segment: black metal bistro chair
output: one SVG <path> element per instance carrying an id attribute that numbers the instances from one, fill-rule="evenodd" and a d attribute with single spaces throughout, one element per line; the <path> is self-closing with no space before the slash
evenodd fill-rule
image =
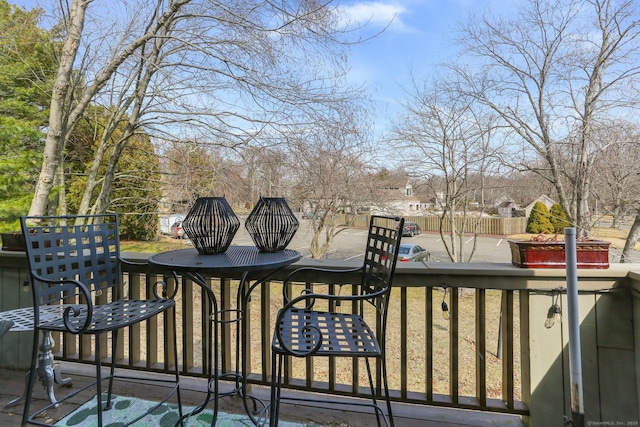
<path id="1" fill-rule="evenodd" d="M 28 379 L 22 424 L 48 425 L 40 415 L 53 406 L 91 387 L 96 387 L 96 396 L 98 425 L 103 426 L 103 411 L 110 408 L 117 355 L 118 333 L 120 329 L 142 322 L 161 313 L 175 325 L 174 294 L 168 297 L 163 282 L 153 286 L 154 298 L 144 300 L 128 299 L 123 290 L 121 265 L 128 262 L 121 259 L 119 244 L 119 223 L 117 215 L 89 215 L 85 216 L 39 217 L 25 217 L 21 219 L 30 273 L 34 311 L 34 329 L 31 367 Z M 83 344 L 92 338 L 95 353 L 96 381 L 29 415 L 36 374 L 39 335 L 50 332 L 61 332 L 90 337 L 80 339 Z M 173 360 L 168 362 L 175 364 L 175 374 L 166 379 L 135 379 L 142 385 L 164 383 L 169 383 L 167 396 L 153 410 L 176 394 L 180 418 L 182 414 L 177 357 L 177 341 L 175 331 L 167 331 L 173 338 L 173 355 Z M 104 356 L 100 346 L 106 342 L 104 334 L 111 333 L 111 359 L 109 375 L 103 378 L 101 372 L 101 360 Z M 104 381 L 108 382 L 105 403 L 102 398 Z M 139 420 L 145 415 L 141 415 L 127 425 Z M 119 374 L 117 378 L 132 378 Z"/>
<path id="2" fill-rule="evenodd" d="M 404 219 L 372 216 L 369 229 L 363 266 L 349 270 L 334 270 L 306 267 L 293 271 L 285 281 L 285 300 L 287 304 L 278 312 L 272 346 L 272 372 L 274 376 L 272 381 L 270 411 L 270 426 L 277 426 L 281 400 L 305 401 L 310 399 L 295 397 L 282 396 L 283 370 L 288 356 L 303 358 L 322 356 L 364 358 L 369 379 L 371 403 L 365 401 L 350 404 L 368 406 L 374 409 L 378 425 L 382 425 L 381 420 L 387 425 L 394 426 L 388 387 L 385 353 L 385 334 L 388 304 L 397 258 L 393 255 L 398 253 Z M 339 292 L 321 294 L 307 287 L 297 298 L 288 298 L 286 290 L 291 282 L 326 283 Z M 381 384 L 374 385 L 370 359 L 375 359 L 379 369 L 387 411 L 386 415 L 378 401 L 376 391 Z M 375 329 L 371 328 L 364 318 L 367 306 L 373 322 Z M 323 404 L 345 405 L 345 401 L 332 401 L 322 400 Z M 345 283 L 350 284 L 348 291 L 342 289 Z"/>

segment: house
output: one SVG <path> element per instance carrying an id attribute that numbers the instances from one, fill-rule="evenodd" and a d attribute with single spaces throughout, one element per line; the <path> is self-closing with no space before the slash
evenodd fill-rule
<path id="1" fill-rule="evenodd" d="M 421 199 L 414 194 L 414 189 L 408 177 L 399 175 L 391 175 L 384 178 L 378 186 L 377 192 L 379 205 L 375 207 L 374 211 L 385 212 L 390 212 L 394 214 L 407 215 L 419 215 L 427 201 Z"/>
<path id="2" fill-rule="evenodd" d="M 515 216 L 515 212 L 518 208 L 518 206 L 515 202 L 511 201 L 503 201 L 498 205 L 497 209 L 499 217 L 504 218 L 510 218 Z"/>
<path id="3" fill-rule="evenodd" d="M 526 217 L 529 218 L 532 210 L 534 206 L 537 202 L 541 202 L 546 205 L 546 206 L 549 210 L 553 205 L 557 203 L 556 201 L 545 195 L 542 195 L 536 199 L 528 205 L 527 205 L 525 209 Z"/>

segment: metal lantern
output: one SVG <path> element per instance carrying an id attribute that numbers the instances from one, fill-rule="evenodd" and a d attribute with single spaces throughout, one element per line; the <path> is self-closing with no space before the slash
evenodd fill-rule
<path id="1" fill-rule="evenodd" d="M 229 246 L 240 225 L 240 221 L 224 197 L 205 197 L 197 199 L 194 205 L 185 218 L 182 224 L 184 231 L 200 254 L 213 254 L 225 252 Z"/>
<path id="2" fill-rule="evenodd" d="M 255 244 L 261 252 L 274 252 L 284 250 L 294 236 L 299 226 L 299 222 L 289 207 L 285 199 L 280 197 L 261 197 L 256 205 L 245 221 L 245 226 Z"/>

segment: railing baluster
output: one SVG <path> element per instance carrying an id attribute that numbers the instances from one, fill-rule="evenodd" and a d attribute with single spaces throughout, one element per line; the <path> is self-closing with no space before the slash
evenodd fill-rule
<path id="1" fill-rule="evenodd" d="M 449 293 L 450 303 L 449 309 L 450 315 L 450 334 L 449 338 L 450 350 L 450 382 L 449 393 L 452 403 L 455 404 L 459 403 L 459 329 L 459 290 L 456 288 L 452 288 Z"/>
<path id="2" fill-rule="evenodd" d="M 163 366 L 164 370 L 169 370 L 179 362 L 175 358 L 175 349 L 174 342 L 172 338 L 172 334 L 177 333 L 177 315 L 173 316 L 177 308 L 175 305 L 171 310 L 173 312 L 165 312 L 162 317 L 163 319 Z M 173 282 L 168 284 L 167 294 L 172 295 L 177 284 Z M 176 344 L 177 346 L 177 339 Z"/>
<path id="3" fill-rule="evenodd" d="M 195 334 L 195 318 L 196 308 L 194 304 L 195 300 L 194 296 L 198 293 L 198 289 L 194 290 L 193 286 L 185 286 L 184 279 L 181 287 L 181 312 L 178 317 L 181 321 L 182 341 L 182 373 L 191 372 L 195 365 L 195 357 L 194 355 L 195 347 L 193 338 Z M 175 282 L 175 286 L 179 286 L 172 278 L 167 279 Z"/>
<path id="4" fill-rule="evenodd" d="M 315 380 L 315 360 L 312 358 L 305 358 L 305 369 L 306 383 L 306 387 L 312 387 L 313 383 Z M 310 283 L 306 283 L 304 287 L 314 291 L 314 284 Z M 331 361 L 329 361 L 329 366 L 331 366 Z M 331 374 L 328 375 L 331 377 Z"/>
<path id="5" fill-rule="evenodd" d="M 289 355 L 285 356 L 285 361 L 283 371 L 283 383 L 287 385 L 291 384 L 292 372 L 292 356 Z M 287 303 L 284 298 L 285 294 L 289 300 L 294 299 L 293 291 L 293 287 L 291 283 L 285 283 L 283 286 L 283 292 L 284 292 L 282 304 L 281 306 Z M 309 368 L 307 367 L 307 373 Z M 306 363 L 311 363 L 310 361 Z M 306 379 L 309 381 L 309 378 Z"/>
<path id="6" fill-rule="evenodd" d="M 146 348 L 146 361 L 145 367 L 148 368 L 156 367 L 158 363 L 158 348 L 159 330 L 158 317 L 154 316 L 149 318 L 145 323 L 147 337 Z M 143 358 L 140 362 L 145 362 Z"/>
<path id="7" fill-rule="evenodd" d="M 425 393 L 427 401 L 433 401 L 433 322 L 433 287 L 425 287 L 425 300 L 424 304 L 425 318 L 425 331 L 424 335 L 425 349 Z"/>
<path id="8" fill-rule="evenodd" d="M 520 400 L 527 402 L 529 402 L 531 398 L 530 388 L 525 386 L 531 383 L 531 376 L 530 367 L 531 365 L 529 347 L 530 339 L 529 292 L 525 290 L 521 290 L 519 293 L 519 309 L 520 331 L 520 352 L 521 358 L 520 362 L 521 372 L 521 388 L 520 386 L 521 395 Z"/>
<path id="9" fill-rule="evenodd" d="M 111 339 L 110 335 L 113 336 L 113 333 L 109 333 L 107 334 L 102 334 L 94 336 L 93 335 L 93 339 L 100 339 L 100 344 L 101 354 L 97 356 L 102 360 L 106 360 L 107 357 L 109 357 L 111 350 L 110 339 Z M 104 292 L 100 295 L 97 295 L 96 300 L 96 304 L 106 304 L 110 298 L 109 292 Z"/>
<path id="10" fill-rule="evenodd" d="M 122 333 L 118 334 L 118 353 L 114 358 L 119 362 L 125 359 L 128 361 L 129 366 L 133 366 L 129 354 L 140 354 L 140 339 L 137 339 L 135 343 L 134 342 L 133 337 L 140 337 L 141 325 L 138 323 L 130 326 L 127 330 Z M 125 274 L 124 282 L 128 284 L 128 293 L 125 289 L 125 294 L 129 294 L 129 298 L 140 299 L 140 294 L 143 288 L 143 284 L 147 283 L 145 274 L 130 272 Z M 129 346 L 129 350 L 125 352 L 125 339 L 128 346 Z M 145 294 L 143 298 L 147 298 Z M 135 347 L 131 347 L 133 344 Z"/>
<path id="11" fill-rule="evenodd" d="M 476 397 L 480 406 L 486 406 L 487 402 L 486 364 L 486 291 L 483 289 L 475 289 L 476 316 L 475 322 L 476 326 Z"/>
<path id="12" fill-rule="evenodd" d="M 514 329 L 513 325 L 514 305 L 513 291 L 506 289 L 503 293 L 503 323 L 502 325 L 503 329 L 502 340 L 503 338 L 502 371 L 503 376 L 502 383 L 503 387 L 502 396 L 503 400 L 509 409 L 514 409 L 514 345 Z"/>
<path id="13" fill-rule="evenodd" d="M 516 400 L 516 369 L 514 357 L 514 323 L 520 320 L 520 346 L 525 349 L 529 342 L 528 305 L 528 290 L 519 290 L 519 312 L 515 313 L 514 290 L 497 291 L 503 313 L 501 322 L 504 344 L 501 353 L 502 372 L 501 399 L 506 406 L 497 405 L 489 396 L 487 346 L 487 317 L 492 294 L 482 287 L 474 288 L 475 300 L 469 305 L 469 299 L 461 295 L 458 288 L 447 287 L 449 356 L 449 394 L 436 393 L 435 346 L 440 344 L 434 341 L 435 314 L 440 316 L 440 299 L 434 302 L 433 287 L 441 284 L 423 286 L 424 292 L 397 285 L 400 289 L 391 302 L 398 317 L 387 325 L 390 348 L 400 351 L 399 355 L 389 359 L 390 372 L 399 372 L 399 377 L 391 382 L 393 396 L 400 401 L 479 409 L 526 413 L 526 407 Z M 182 375 L 205 376 L 209 370 L 208 357 L 212 349 L 209 334 L 212 325 L 208 315 L 209 307 L 206 293 L 188 279 L 182 276 L 176 309 L 182 325 L 178 328 L 181 335 L 180 361 Z M 286 357 L 284 386 L 315 392 L 362 395 L 360 376 L 363 369 L 362 361 L 356 358 L 349 364 L 337 364 L 335 357 L 315 363 L 312 357 L 300 363 L 297 358 Z M 167 334 L 176 328 L 167 317 L 160 330 L 157 324 L 148 324 L 141 328 L 131 328 L 126 339 L 127 345 L 115 355 L 119 365 L 154 371 L 164 371 L 174 362 L 171 349 L 167 344 Z M 244 356 L 250 368 L 259 369 L 260 375 L 251 375 L 248 382 L 269 385 L 271 378 L 271 346 L 273 308 L 282 305 L 271 298 L 274 287 L 280 293 L 281 282 L 273 279 L 260 286 L 260 327 L 261 337 L 249 336 L 250 342 L 260 338 L 260 357 L 252 361 L 250 349 Z M 220 319 L 227 321 L 233 318 L 237 295 L 235 291 L 238 281 L 227 278 L 206 278 L 218 298 L 219 310 L 225 310 Z M 235 370 L 236 352 L 236 330 L 227 322 L 221 325 L 221 365 L 215 368 L 227 372 Z M 67 360 L 93 361 L 94 344 L 85 339 L 81 343 L 74 335 L 66 334 L 58 345 L 63 349 L 63 358 Z M 474 366 L 460 366 L 466 342 L 461 340 L 462 315 L 472 317 L 475 313 Z M 154 282 L 161 279 L 158 274 L 144 270 L 148 275 L 126 271 L 130 295 L 146 294 L 145 289 L 150 290 Z M 461 370 L 475 369 L 475 399 L 462 398 Z M 522 359 L 522 399 L 529 399 L 527 385 L 530 380 L 528 355 L 520 348 Z M 418 342 L 409 339 L 409 334 L 415 333 L 415 309 L 424 311 L 423 331 L 419 331 Z M 414 342 L 424 353 L 418 363 L 425 363 L 422 374 L 414 363 Z M 380 394 L 380 366 L 375 365 L 376 394 Z M 335 292 L 337 286 L 320 283 L 307 283 L 306 286 L 331 286 Z M 415 374 L 424 375 L 423 382 L 416 387 Z M 167 281 L 170 289 L 178 284 L 170 276 Z M 194 337 L 199 334 L 202 338 L 201 345 L 194 345 Z M 350 305 L 327 309 L 354 310 Z M 288 293 L 292 297 L 292 285 L 287 283 Z M 164 355 L 159 354 L 160 343 L 164 346 Z M 76 345 L 80 350 L 78 354 L 72 353 Z M 251 309 L 246 320 L 251 321 Z M 295 288 L 301 287 L 303 283 L 296 283 Z"/>
<path id="14" fill-rule="evenodd" d="M 400 381 L 400 392 L 401 398 L 406 399 L 408 391 L 408 367 L 407 363 L 408 345 L 408 339 L 401 339 L 400 370 L 401 376 Z M 408 336 L 408 312 L 409 310 L 408 305 L 407 288 L 403 287 L 400 291 L 401 298 L 400 301 L 400 332 L 401 336 L 406 337 Z"/>
<path id="15" fill-rule="evenodd" d="M 352 362 L 352 376 L 353 378 L 351 388 L 351 392 L 355 394 L 360 392 L 360 361 L 358 358 L 354 358 Z M 350 308 L 352 313 L 358 311 L 358 302 L 353 301 Z M 351 287 L 352 296 L 358 294 L 358 289 L 355 287 Z M 376 367 L 376 378 L 380 378 L 379 371 L 378 367 Z M 377 380 L 378 388 L 380 388 L 380 382 Z"/>
<path id="16" fill-rule="evenodd" d="M 222 367 L 222 373 L 228 373 L 232 371 L 233 367 L 232 362 L 235 352 L 232 353 L 232 345 L 235 335 L 235 329 L 236 325 L 233 325 L 233 332 L 230 321 L 232 318 L 231 307 L 232 309 L 232 300 L 235 301 L 236 295 L 231 292 L 231 283 L 229 278 L 220 278 L 218 284 L 209 282 L 212 289 L 218 289 L 220 293 L 219 308 L 222 312 L 221 318 L 222 322 L 221 327 L 220 347 L 220 352 Z M 234 319 L 237 315 L 233 314 Z"/>
<path id="17" fill-rule="evenodd" d="M 261 357 L 261 376 L 260 380 L 265 382 L 270 380 L 271 372 L 271 341 L 273 333 L 273 329 L 271 325 L 271 316 L 272 312 L 271 307 L 271 281 L 266 281 L 260 288 L 260 302 L 261 307 L 260 312 L 260 327 L 261 335 L 260 339 Z"/>
<path id="18" fill-rule="evenodd" d="M 210 337 L 213 326 L 209 312 L 211 306 L 211 302 L 206 290 L 200 289 L 200 327 L 202 340 L 201 353 L 201 358 L 202 374 L 204 374 L 211 371 L 211 369 L 216 369 L 216 375 L 217 373 L 218 366 L 214 367 L 210 365 L 214 362 L 210 361 L 210 356 L 213 352 L 212 348 L 213 342 Z M 199 289 L 199 287 L 190 280 L 185 281 L 183 278 L 183 286 L 187 287 L 191 287 L 195 289 Z"/>
<path id="19" fill-rule="evenodd" d="M 333 391 L 336 390 L 336 358 L 331 356 L 327 358 L 328 366 L 328 376 L 329 390 Z M 329 284 L 329 294 L 336 294 L 336 284 Z M 335 311 L 336 307 L 334 301 L 330 301 L 327 308 L 330 311 Z M 311 366 L 314 361 L 314 357 L 307 357 L 307 366 Z M 352 376 L 353 380 L 352 382 L 357 382 L 357 379 Z M 311 384 L 307 383 L 308 387 Z"/>

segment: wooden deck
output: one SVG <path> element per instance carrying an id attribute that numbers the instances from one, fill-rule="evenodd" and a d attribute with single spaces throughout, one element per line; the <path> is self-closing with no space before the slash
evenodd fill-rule
<path id="1" fill-rule="evenodd" d="M 414 405 L 402 405 L 398 404 L 393 407 L 396 427 L 451 427 L 455 426 L 466 427 L 500 427 L 505 426 L 516 427 L 525 425 L 520 418 L 512 415 L 490 414 L 473 411 L 454 410 L 446 408 L 438 408 Z M 321 426 L 344 427 L 368 427 L 376 424 L 373 416 L 366 413 L 329 409 L 320 405 L 311 407 L 294 405 L 282 405 L 283 419 L 317 424 Z M 6 403 L 19 396 L 25 388 L 25 372 L 4 369 L 0 369 L 0 426 L 19 426 L 23 409 L 22 404 L 9 409 L 5 408 Z M 127 396 L 131 395 L 150 400 L 160 400 L 164 392 L 160 387 L 141 387 L 134 381 L 120 381 L 115 393 Z M 196 405 L 202 401 L 207 384 L 201 379 L 182 377 L 181 382 L 183 405 Z M 63 377 L 72 377 L 74 387 L 80 387 L 89 383 L 93 373 L 93 366 L 73 363 L 62 363 Z M 52 410 L 45 415 L 58 420 L 92 397 L 87 390 L 87 394 L 80 394 L 64 402 L 58 409 Z M 221 410 L 230 413 L 243 413 L 242 402 L 238 397 L 224 397 L 221 402 Z M 35 387 L 36 398 L 33 403 L 34 408 L 45 406 L 48 402 L 44 388 L 38 382 Z M 268 399 L 269 389 L 253 386 L 252 394 L 262 399 Z M 65 387 L 55 384 L 56 396 L 60 397 L 67 393 Z M 139 376 L 153 375 L 140 372 Z M 126 375 L 136 375 L 127 370 Z"/>

